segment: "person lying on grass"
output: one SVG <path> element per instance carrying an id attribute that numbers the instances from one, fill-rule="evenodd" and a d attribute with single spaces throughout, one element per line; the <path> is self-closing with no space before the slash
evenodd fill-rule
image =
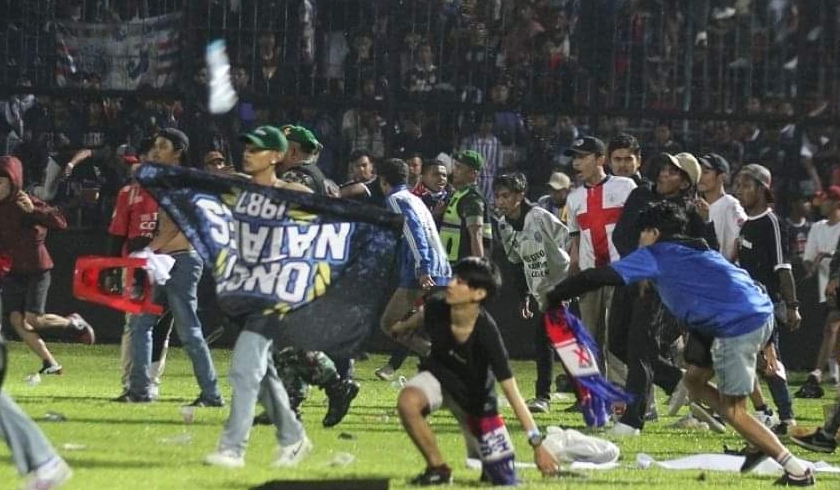
<path id="1" fill-rule="evenodd" d="M 422 326 L 432 342 L 430 355 L 422 360 L 419 373 L 405 384 L 398 397 L 398 411 L 404 428 L 426 461 L 426 469 L 410 482 L 417 486 L 448 484 L 452 479 L 452 470 L 444 461 L 426 416 L 443 406 L 449 409 L 457 419 L 466 440 L 469 456 L 482 460 L 482 480 L 498 485 L 517 485 L 513 445 L 503 420 L 499 415 L 494 383 L 498 379 L 506 398 L 528 436 L 529 444 L 533 447 L 535 464 L 544 475 L 558 472 L 558 462 L 542 444 L 543 438 L 520 393 L 509 364 L 507 353 L 494 319 L 483 307 L 483 303 L 501 288 L 501 277 L 497 266 L 485 258 L 467 257 L 454 265 L 452 278 L 443 294 L 431 295 L 423 308 L 407 319 L 396 323 L 392 330 L 394 335 L 408 335 Z"/>
<path id="2" fill-rule="evenodd" d="M 747 454 L 742 471 L 749 471 L 767 457 L 773 457 L 786 471 L 777 484 L 795 486 L 810 486 L 815 484 L 813 472 L 794 457 L 772 432 L 746 411 L 746 397 L 752 392 L 756 377 L 757 356 L 770 337 L 774 327 L 773 304 L 761 285 L 752 280 L 744 270 L 730 263 L 719 253 L 710 249 L 704 240 L 685 238 L 687 219 L 683 210 L 670 202 L 657 202 L 646 207 L 636 220 L 636 227 L 640 230 L 639 249 L 611 265 L 587 270 L 560 283 L 549 295 L 550 306 L 558 307 L 565 301 L 591 290 L 607 285 L 626 285 L 648 280 L 657 288 L 664 304 L 673 315 L 687 326 L 690 335 L 686 352 L 701 351 L 702 355 L 686 358 L 689 368 L 684 379 L 693 400 L 704 401 L 725 418 L 756 451 Z M 717 388 L 708 382 L 716 373 L 718 380 Z"/>

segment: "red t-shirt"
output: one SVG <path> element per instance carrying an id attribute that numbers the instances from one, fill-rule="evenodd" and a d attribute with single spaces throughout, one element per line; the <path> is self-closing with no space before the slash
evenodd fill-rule
<path id="1" fill-rule="evenodd" d="M 111 223 L 108 230 L 109 234 L 126 238 L 126 245 L 131 240 L 139 237 L 152 239 L 157 225 L 158 202 L 137 183 L 131 183 L 121 188 L 118 194 L 116 203 L 113 211 Z"/>

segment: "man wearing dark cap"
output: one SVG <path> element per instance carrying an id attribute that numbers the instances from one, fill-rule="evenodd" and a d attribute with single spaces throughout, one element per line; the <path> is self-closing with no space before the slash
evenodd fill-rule
<path id="1" fill-rule="evenodd" d="M 189 241 L 166 212 L 160 209 L 158 213 L 157 234 L 144 250 L 171 255 L 176 261 L 170 273 L 171 277 L 164 285 L 155 287 L 156 294 L 164 296 L 165 302 L 173 314 L 176 331 L 193 365 L 193 369 L 200 388 L 200 396 L 190 405 L 198 407 L 222 407 L 224 403 L 218 387 L 218 380 L 210 352 L 203 335 L 201 322 L 197 314 L 197 287 L 204 265 L 200 255 L 194 250 Z M 132 358 L 128 390 L 114 401 L 129 403 L 151 401 L 151 385 L 150 367 L 152 356 L 152 331 L 159 318 L 158 314 L 133 315 L 130 321 Z M 167 128 L 157 134 L 149 156 L 151 162 L 168 165 L 182 165 L 185 161 L 190 142 L 185 134 L 177 129 Z"/>
<path id="2" fill-rule="evenodd" d="M 619 254 L 613 242 L 613 231 L 622 214 L 624 205 L 630 193 L 636 186 L 634 181 L 626 177 L 608 175 L 605 170 L 607 147 L 599 138 L 587 136 L 574 141 L 572 147 L 563 152 L 565 156 L 571 157 L 574 170 L 580 174 L 584 184 L 571 192 L 567 200 L 569 232 L 572 238 L 570 253 L 571 262 L 569 274 L 608 264 L 619 258 Z M 611 286 L 589 291 L 580 298 L 579 304 L 582 321 L 590 331 L 600 347 L 604 348 L 606 341 L 606 326 L 613 290 Z"/>
<path id="3" fill-rule="evenodd" d="M 455 189 L 444 212 L 439 235 L 446 251 L 448 260 L 452 264 L 467 256 L 475 256 L 482 257 L 489 256 L 489 249 L 492 238 L 492 232 L 486 200 L 477 186 L 478 177 L 485 163 L 481 154 L 471 149 L 454 154 L 453 159 L 452 184 Z"/>
<path id="4" fill-rule="evenodd" d="M 747 215 L 747 219 L 741 229 L 737 244 L 738 263 L 755 280 L 764 286 L 774 304 L 777 321 L 786 324 L 790 332 L 799 329 L 801 319 L 791 264 L 788 259 L 787 232 L 770 206 L 773 201 L 772 180 L 770 170 L 758 164 L 748 164 L 743 167 L 736 178 L 736 194 Z M 795 425 L 791 399 L 786 380 L 779 374 L 781 362 L 778 357 L 778 325 L 773 336 L 764 351 L 764 360 L 756 370 L 765 378 L 779 412 L 780 423 L 773 430 L 779 434 L 786 434 L 789 426 Z M 772 425 L 771 411 L 765 406 L 758 382 L 751 398 L 758 414 L 768 414 L 765 423 Z"/>
<path id="5" fill-rule="evenodd" d="M 282 128 L 289 145 L 288 150 L 278 168 L 279 177 L 288 182 L 303 184 L 317 194 L 326 195 L 325 175 L 317 166 L 317 157 L 323 147 L 311 131 L 301 126 L 287 125 Z"/>
<path id="6" fill-rule="evenodd" d="M 728 161 L 720 155 L 715 153 L 709 153 L 698 158 L 702 171 L 698 187 L 699 196 L 696 201 L 697 210 L 706 221 L 713 224 L 720 252 L 727 260 L 736 261 L 736 241 L 740 233 L 741 227 L 747 218 L 746 214 L 737 199 L 733 196 L 726 193 L 726 186 L 728 182 L 730 167 Z"/>
<path id="7" fill-rule="evenodd" d="M 220 151 L 211 151 L 204 155 L 203 162 L 204 170 L 208 172 L 222 174 L 227 174 L 232 173 L 233 167 L 228 165 L 224 156 Z"/>

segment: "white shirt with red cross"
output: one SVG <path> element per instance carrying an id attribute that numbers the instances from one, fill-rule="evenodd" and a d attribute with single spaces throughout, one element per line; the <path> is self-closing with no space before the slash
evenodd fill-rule
<path id="1" fill-rule="evenodd" d="M 619 220 L 625 203 L 630 193 L 636 186 L 635 182 L 630 178 L 614 176 L 609 176 L 595 186 L 582 186 L 577 188 L 568 196 L 567 204 L 570 234 L 579 233 L 579 266 L 581 270 L 607 265 L 621 257 L 613 244 L 612 234 L 616 224 Z"/>

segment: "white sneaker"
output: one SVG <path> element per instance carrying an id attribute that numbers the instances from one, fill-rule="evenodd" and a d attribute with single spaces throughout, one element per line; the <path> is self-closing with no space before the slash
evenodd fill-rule
<path id="1" fill-rule="evenodd" d="M 616 422 L 614 426 L 604 433 L 608 436 L 619 437 L 638 437 L 640 434 L 640 429 L 635 428 L 626 424 L 620 422 Z"/>
<path id="2" fill-rule="evenodd" d="M 243 455 L 231 449 L 218 449 L 216 452 L 209 454 L 205 457 L 204 462 L 207 465 L 217 466 L 227 468 L 241 468 L 245 466 L 245 461 Z"/>
<path id="3" fill-rule="evenodd" d="M 278 448 L 276 458 L 271 464 L 272 467 L 292 467 L 297 465 L 313 450 L 313 445 L 310 439 L 305 434 L 302 439 L 296 443 L 286 446 L 282 446 Z"/>
<path id="4" fill-rule="evenodd" d="M 699 420 L 708 424 L 710 429 L 718 433 L 726 433 L 726 429 L 725 425 L 715 418 L 713 414 L 695 402 L 691 402 L 689 406 L 691 413 Z"/>
<path id="5" fill-rule="evenodd" d="M 380 380 L 387 381 L 391 380 L 395 373 L 394 369 L 389 363 L 375 370 L 375 374 Z"/>
<path id="6" fill-rule="evenodd" d="M 688 390 L 682 378 L 672 393 L 668 401 L 668 416 L 675 416 L 680 410 L 684 406 L 688 403 Z"/>
<path id="7" fill-rule="evenodd" d="M 48 490 L 60 487 L 72 477 L 72 471 L 68 464 L 61 458 L 57 456 L 52 459 L 27 475 L 26 480 L 21 488 L 27 490 Z"/>

